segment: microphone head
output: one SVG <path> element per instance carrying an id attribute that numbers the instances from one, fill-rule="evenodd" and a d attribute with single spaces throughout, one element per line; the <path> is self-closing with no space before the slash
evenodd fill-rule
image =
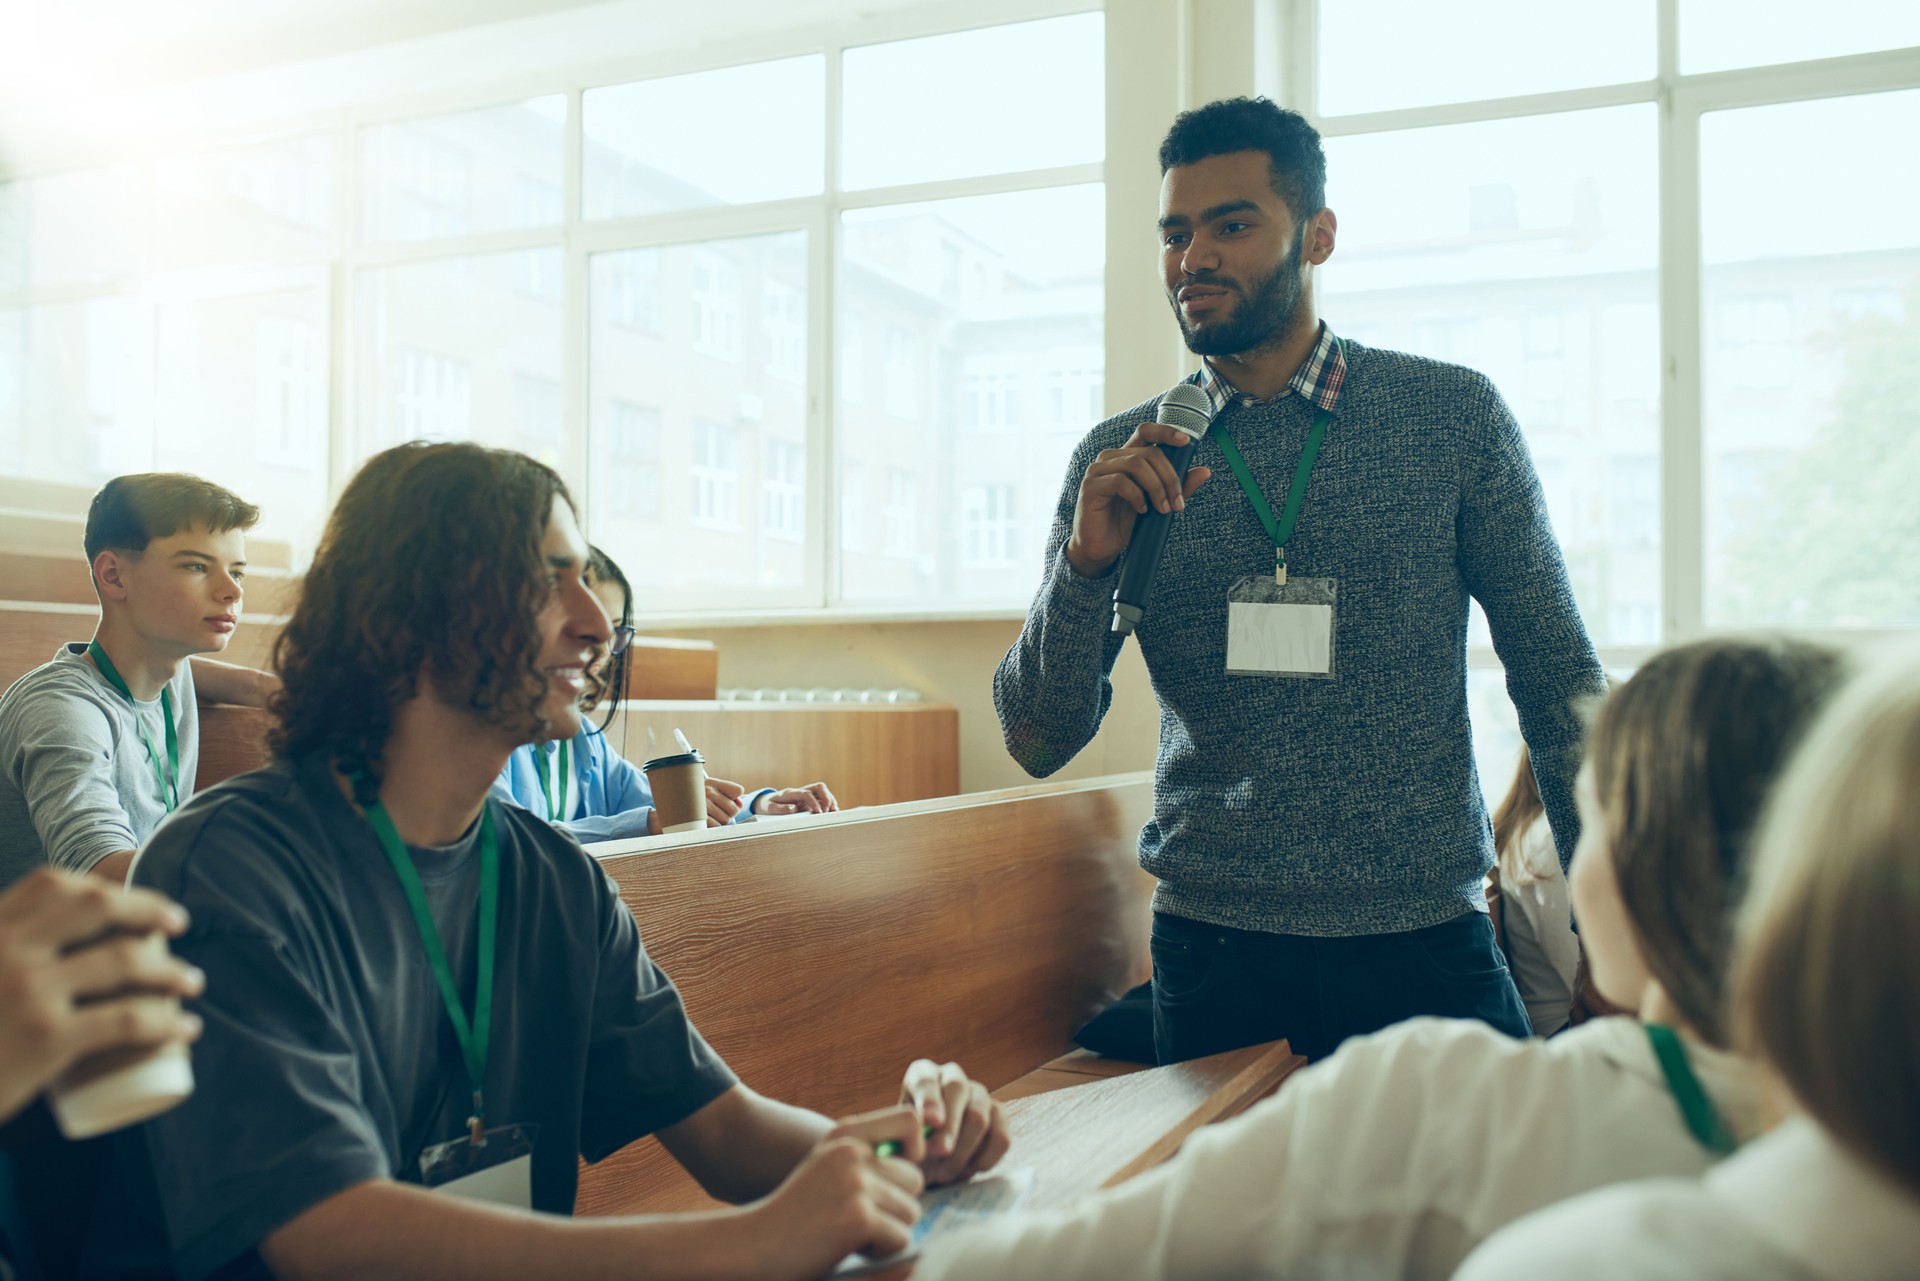
<path id="1" fill-rule="evenodd" d="M 1209 428 L 1213 412 L 1212 402 L 1205 391 L 1197 385 L 1183 381 L 1170 389 L 1163 395 L 1158 408 L 1155 421 L 1180 431 L 1196 441 L 1205 435 Z"/>

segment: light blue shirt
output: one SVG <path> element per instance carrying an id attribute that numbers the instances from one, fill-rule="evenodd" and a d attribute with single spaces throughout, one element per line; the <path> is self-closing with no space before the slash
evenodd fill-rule
<path id="1" fill-rule="evenodd" d="M 565 808 L 569 817 L 554 825 L 584 844 L 648 836 L 653 800 L 644 772 L 616 752 L 598 729 L 587 723 L 571 741 L 569 797 L 577 798 Z M 535 751 L 546 753 L 549 772 L 557 763 L 557 742 L 523 745 L 514 750 L 490 791 L 498 798 L 519 805 L 541 819 L 547 818 L 547 804 L 534 758 Z M 750 820 L 759 797 L 776 790 L 765 788 L 743 794 L 741 810 L 733 822 Z"/>

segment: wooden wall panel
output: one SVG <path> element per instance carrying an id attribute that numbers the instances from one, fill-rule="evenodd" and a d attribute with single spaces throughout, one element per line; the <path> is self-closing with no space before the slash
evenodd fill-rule
<path id="1" fill-rule="evenodd" d="M 686 700 L 711 700 L 716 697 L 719 666 L 717 649 L 712 641 L 674 639 L 636 636 L 629 649 L 625 697 L 633 699 Z"/>
<path id="2" fill-rule="evenodd" d="M 640 925 L 648 951 L 678 983 L 696 1025 L 749 1086 L 775 1097 L 836 1116 L 889 1104 L 911 1058 L 953 1059 L 993 1089 L 1069 1050 L 1072 1030 L 1146 974 L 1152 880 L 1137 866 L 1137 836 L 1152 807 L 1152 780 L 1145 774 L 1039 787 L 785 823 L 767 830 L 734 829 L 606 846 L 603 861 Z M 584 1173 L 580 1212 L 614 1213 L 699 1203 L 698 1193 L 650 1139 Z"/>
<path id="3" fill-rule="evenodd" d="M 98 621 L 98 607 L 0 600 L 0 689 L 4 689 L 30 670 L 50 660 L 61 643 L 86 640 L 92 636 Z M 278 617 L 249 617 L 243 614 L 226 650 L 214 658 L 246 666 L 265 667 L 282 624 Z"/>
<path id="4" fill-rule="evenodd" d="M 96 598 L 86 562 L 80 554 L 62 555 L 28 551 L 24 552 L 0 552 L 0 600 L 72 604 L 95 606 Z M 283 570 L 250 567 L 245 583 L 244 612 L 255 614 L 282 614 L 290 610 L 298 591 L 299 577 Z"/>
<path id="5" fill-rule="evenodd" d="M 70 513 L 29 509 L 0 505 L 0 548 L 16 551 L 30 551 L 69 556 L 84 562 L 85 511 Z M 292 564 L 292 547 L 286 540 L 249 536 L 247 542 L 249 563 L 256 566 L 288 570 Z"/>
<path id="6" fill-rule="evenodd" d="M 709 773 L 752 787 L 826 782 L 843 806 L 880 805 L 959 793 L 959 729 L 957 709 L 943 704 L 779 704 L 747 702 L 637 701 L 627 703 L 608 731 L 623 754 L 636 763 L 672 750 L 674 727 L 681 728 L 706 759 Z M 655 748 L 648 748 L 647 728 L 653 728 Z"/>

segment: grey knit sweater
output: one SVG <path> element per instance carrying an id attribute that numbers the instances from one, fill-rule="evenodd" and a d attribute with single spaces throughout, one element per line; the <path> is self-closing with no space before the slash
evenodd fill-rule
<path id="1" fill-rule="evenodd" d="M 1240 576 L 1272 572 L 1274 548 L 1210 434 L 1194 458 L 1216 472 L 1175 519 L 1138 637 L 1162 711 L 1153 817 L 1140 833 L 1141 865 L 1159 879 L 1155 909 L 1233 927 L 1295 935 L 1346 936 L 1415 930 L 1484 905 L 1481 881 L 1493 858 L 1490 826 L 1471 748 L 1464 663 L 1470 594 L 1483 603 L 1564 864 L 1578 836 L 1571 789 L 1581 743 L 1580 703 L 1604 689 L 1603 673 L 1579 616 L 1530 455 L 1515 420 L 1488 378 L 1468 369 L 1348 342 L 1346 380 L 1288 548 L 1289 574 L 1338 579 L 1336 680 L 1225 675 L 1227 591 Z M 1125 640 L 1107 631 L 1119 565 L 1097 579 L 1078 576 L 1063 557 L 1081 476 L 1100 450 L 1119 447 L 1158 404 L 1149 400 L 1097 426 L 1074 452 L 1049 539 L 1047 570 L 1020 637 L 995 674 L 995 699 L 1009 752 L 1032 775 L 1060 769 L 1094 736 L 1113 696 L 1109 675 Z M 1264 404 L 1230 404 L 1220 415 L 1277 511 L 1312 420 L 1313 404 L 1291 393 Z"/>

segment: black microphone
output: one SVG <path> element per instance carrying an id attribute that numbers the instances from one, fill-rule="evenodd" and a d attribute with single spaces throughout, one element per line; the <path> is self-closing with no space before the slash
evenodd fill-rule
<path id="1" fill-rule="evenodd" d="M 1131 634 L 1141 620 L 1170 528 L 1173 512 L 1161 512 L 1152 506 L 1136 519 L 1115 594 L 1111 632 L 1121 635 Z M 1182 484 L 1199 442 L 1209 429 L 1213 411 L 1212 403 L 1205 390 L 1194 384 L 1184 381 L 1166 392 L 1160 403 L 1154 420 L 1182 432 L 1187 440 L 1179 446 L 1159 445 Z"/>

